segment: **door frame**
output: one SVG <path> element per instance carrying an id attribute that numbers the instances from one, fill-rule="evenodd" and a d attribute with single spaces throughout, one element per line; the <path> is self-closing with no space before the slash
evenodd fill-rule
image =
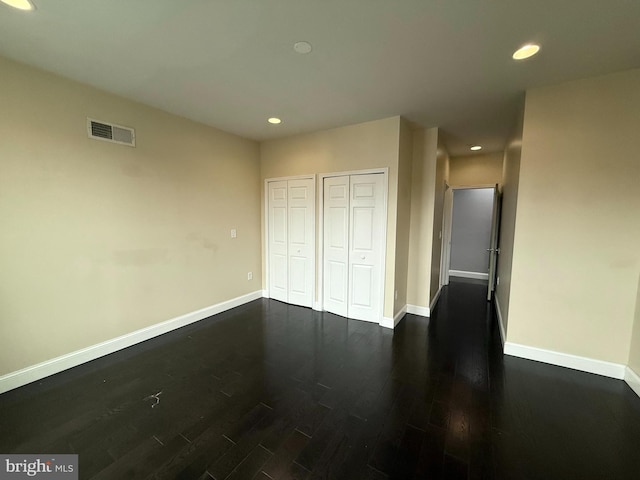
<path id="1" fill-rule="evenodd" d="M 445 181 L 444 185 L 445 187 L 443 203 L 443 210 L 441 232 L 441 251 L 440 268 L 439 289 L 449 284 L 450 251 L 452 214 L 453 196 L 453 191 L 450 185 Z"/>
<path id="2" fill-rule="evenodd" d="M 487 301 L 491 301 L 497 286 L 497 278 L 500 248 L 500 231 L 502 212 L 502 191 L 497 183 L 494 195 L 494 199 L 490 245 L 489 281 L 488 284 Z"/>
<path id="3" fill-rule="evenodd" d="M 453 198 L 455 190 L 476 189 L 494 189 L 499 193 L 501 189 L 501 183 L 491 184 L 463 185 L 448 185 L 445 180 L 445 199 L 443 203 L 443 229 L 441 249 L 441 269 L 440 280 L 441 286 L 449 285 L 449 269 L 450 265 L 452 225 L 453 213 Z M 449 201 L 447 201 L 447 195 L 451 195 Z"/>
<path id="4" fill-rule="evenodd" d="M 384 312 L 386 276 L 387 237 L 388 221 L 388 185 L 389 167 L 380 168 L 339 172 L 323 173 L 318 175 L 318 207 L 319 212 L 318 219 L 318 263 L 317 274 L 318 280 L 316 284 L 318 296 L 317 307 L 314 304 L 314 309 L 320 311 L 324 311 L 324 289 L 323 291 L 324 270 L 324 179 L 330 177 L 360 175 L 375 174 L 383 174 L 383 203 L 384 233 L 381 248 L 381 272 L 380 293 L 382 301 L 380 302 L 379 325 L 384 321 Z"/>
<path id="5" fill-rule="evenodd" d="M 264 207 L 263 218 L 264 232 L 263 237 L 265 257 L 264 268 L 264 278 L 266 279 L 265 286 L 262 293 L 264 298 L 270 298 L 270 275 L 269 260 L 270 256 L 269 247 L 269 183 L 272 182 L 309 179 L 313 181 L 313 217 L 316 222 L 316 213 L 317 191 L 316 174 L 268 178 L 264 180 Z M 312 306 L 315 310 L 316 300 L 316 278 L 317 266 L 315 260 L 312 263 L 313 272 L 312 276 L 313 280 L 313 297 Z M 312 249 L 317 259 L 317 233 L 316 224 L 314 224 L 314 233 L 312 236 Z"/>

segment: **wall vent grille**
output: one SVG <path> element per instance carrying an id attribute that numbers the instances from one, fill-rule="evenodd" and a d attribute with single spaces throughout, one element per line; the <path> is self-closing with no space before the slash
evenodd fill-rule
<path id="1" fill-rule="evenodd" d="M 87 118 L 87 130 L 89 138 L 135 147 L 135 130 L 131 128 L 110 123 Z"/>

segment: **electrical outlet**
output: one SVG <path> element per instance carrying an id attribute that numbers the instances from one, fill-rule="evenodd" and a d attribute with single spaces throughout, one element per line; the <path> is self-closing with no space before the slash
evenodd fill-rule
<path id="1" fill-rule="evenodd" d="M 247 278 L 249 281 L 253 279 L 253 274 L 252 272 L 248 272 L 247 277 Z"/>
<path id="2" fill-rule="evenodd" d="M 498 275 L 496 282 L 496 283 L 498 287 L 500 283 L 500 279 Z"/>
<path id="3" fill-rule="evenodd" d="M 231 229 L 231 238 L 235 238 L 237 237 L 237 233 L 236 229 Z"/>

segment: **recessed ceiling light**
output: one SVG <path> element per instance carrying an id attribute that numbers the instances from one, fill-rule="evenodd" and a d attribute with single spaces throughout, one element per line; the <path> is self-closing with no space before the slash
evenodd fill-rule
<path id="1" fill-rule="evenodd" d="M 479 145 L 475 145 L 471 147 L 470 146 L 470 150 L 475 151 L 481 150 L 482 148 L 483 147 Z"/>
<path id="2" fill-rule="evenodd" d="M 523 46 L 517 50 L 513 53 L 512 58 L 516 60 L 522 60 L 530 57 L 538 53 L 540 46 L 535 44 L 528 44 Z"/>
<path id="3" fill-rule="evenodd" d="M 293 47 L 294 51 L 300 54 L 307 54 L 311 52 L 312 50 L 312 45 L 308 42 L 304 41 L 300 41 L 295 43 Z"/>
<path id="4" fill-rule="evenodd" d="M 279 124 L 283 121 L 279 118 L 275 117 L 270 117 L 268 120 L 269 123 L 274 124 Z"/>
<path id="5" fill-rule="evenodd" d="M 6 4 L 12 7 L 20 10 L 29 11 L 34 10 L 35 8 L 34 4 L 32 4 L 30 0 L 0 0 L 1 1 Z"/>

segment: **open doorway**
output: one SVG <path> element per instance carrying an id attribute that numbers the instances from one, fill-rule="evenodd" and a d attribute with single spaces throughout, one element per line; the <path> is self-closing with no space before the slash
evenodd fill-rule
<path id="1" fill-rule="evenodd" d="M 486 186 L 471 187 L 446 187 L 443 221 L 443 246 L 442 250 L 441 281 L 442 285 L 448 285 L 451 277 L 473 279 L 487 282 L 487 299 L 490 300 L 495 287 L 495 274 L 497 259 L 498 224 L 500 213 L 500 202 L 498 185 Z"/>

